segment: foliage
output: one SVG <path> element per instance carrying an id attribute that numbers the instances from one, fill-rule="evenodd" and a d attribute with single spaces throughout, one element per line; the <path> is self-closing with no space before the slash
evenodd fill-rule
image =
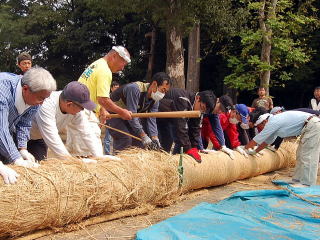
<path id="1" fill-rule="evenodd" d="M 276 18 L 267 19 L 266 24 L 272 31 L 272 36 L 271 65 L 267 64 L 261 61 L 260 57 L 263 34 L 259 28 L 258 19 L 259 17 L 258 12 L 261 5 L 261 1 L 242 0 L 243 3 L 252 14 L 246 28 L 239 32 L 241 51 L 231 51 L 226 55 L 228 59 L 228 67 L 232 68 L 232 73 L 224 78 L 225 84 L 241 89 L 252 89 L 256 87 L 261 72 L 267 70 L 271 70 L 272 86 L 285 86 L 286 82 L 293 79 L 293 74 L 294 70 L 303 66 L 311 60 L 316 51 L 307 45 L 313 32 L 318 28 L 320 23 L 315 14 L 317 10 L 313 5 L 314 1 L 307 1 L 298 5 L 293 0 L 278 0 L 276 11 Z"/>

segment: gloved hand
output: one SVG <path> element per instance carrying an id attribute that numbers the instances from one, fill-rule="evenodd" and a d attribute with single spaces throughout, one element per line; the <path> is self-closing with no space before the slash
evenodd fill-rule
<path id="1" fill-rule="evenodd" d="M 24 160 L 29 160 L 33 162 L 35 162 L 35 157 L 29 152 L 27 151 L 29 150 L 23 149 L 22 149 L 19 151 L 21 155 Z"/>
<path id="2" fill-rule="evenodd" d="M 40 164 L 33 162 L 30 160 L 24 160 L 23 158 L 19 158 L 15 160 L 14 163 L 15 165 L 24 167 L 29 168 L 36 168 L 40 166 Z"/>
<path id="3" fill-rule="evenodd" d="M 148 148 L 152 143 L 152 140 L 148 137 L 149 136 L 145 134 L 141 139 L 142 139 L 142 143 L 144 147 L 144 148 Z"/>
<path id="4" fill-rule="evenodd" d="M 235 158 L 235 157 L 233 153 L 233 150 L 232 150 L 228 148 L 224 145 L 223 147 L 222 145 L 221 151 L 222 151 L 229 155 L 229 156 L 233 161 Z"/>
<path id="5" fill-rule="evenodd" d="M 235 150 L 238 151 L 238 152 L 246 157 L 248 157 L 248 155 L 244 147 L 245 146 L 238 146 L 238 148 L 237 146 Z"/>
<path id="6" fill-rule="evenodd" d="M 8 184 L 12 184 L 16 183 L 17 179 L 19 176 L 19 174 L 14 170 L 6 166 L 0 161 L 0 176 L 1 174 L 3 178 L 5 183 Z"/>
<path id="7" fill-rule="evenodd" d="M 273 152 L 276 152 L 277 150 L 274 146 L 270 145 L 271 146 L 267 146 L 266 148 Z"/>
<path id="8" fill-rule="evenodd" d="M 88 158 L 81 158 L 82 162 L 88 164 L 93 163 L 97 163 L 97 160 L 92 159 Z"/>
<path id="9" fill-rule="evenodd" d="M 101 158 L 113 160 L 121 160 L 121 158 L 111 155 L 102 155 Z"/>
<path id="10" fill-rule="evenodd" d="M 264 155 L 264 149 L 263 149 L 258 152 L 256 152 L 256 156 L 258 156 L 259 157 Z M 256 146 L 252 149 L 256 151 L 256 149 L 259 147 L 257 146 Z"/>
<path id="11" fill-rule="evenodd" d="M 198 150 L 197 148 L 190 148 L 190 149 L 186 151 L 186 155 L 187 154 L 194 158 L 198 163 L 201 163 L 202 159 L 201 161 L 201 156 L 199 155 Z"/>
<path id="12" fill-rule="evenodd" d="M 162 149 L 160 142 L 158 138 L 153 138 L 152 140 L 152 144 L 150 145 L 150 149 L 154 150 L 158 150 Z"/>
<path id="13" fill-rule="evenodd" d="M 246 150 L 248 151 L 247 152 L 248 154 L 253 156 L 257 154 L 257 153 L 254 149 L 250 148 Z"/>

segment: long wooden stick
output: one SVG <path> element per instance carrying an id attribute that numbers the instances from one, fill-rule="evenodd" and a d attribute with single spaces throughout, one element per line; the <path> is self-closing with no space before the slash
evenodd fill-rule
<path id="1" fill-rule="evenodd" d="M 131 134 L 118 129 L 112 127 L 101 123 L 100 122 L 92 121 L 93 122 L 94 122 L 102 126 L 106 126 L 105 127 L 115 131 L 119 132 L 123 134 L 131 137 L 137 140 L 142 141 L 142 139 Z"/>
<path id="2" fill-rule="evenodd" d="M 170 112 L 157 112 L 139 113 L 132 113 L 132 117 L 147 118 L 151 117 L 158 118 L 198 118 L 201 116 L 201 112 L 199 111 L 174 111 Z M 110 114 L 106 116 L 109 118 L 118 118 L 122 117 L 118 114 Z"/>

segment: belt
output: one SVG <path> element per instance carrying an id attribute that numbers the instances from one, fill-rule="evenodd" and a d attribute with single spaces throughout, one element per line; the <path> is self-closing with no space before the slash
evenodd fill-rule
<path id="1" fill-rule="evenodd" d="M 303 127 L 305 127 L 310 120 L 315 117 L 319 118 L 320 120 L 320 117 L 316 115 L 312 115 L 308 117 L 305 121 Z"/>

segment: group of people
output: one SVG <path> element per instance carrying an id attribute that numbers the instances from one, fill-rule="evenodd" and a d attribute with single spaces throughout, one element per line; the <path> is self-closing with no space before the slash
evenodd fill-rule
<path id="1" fill-rule="evenodd" d="M 111 141 L 113 151 L 117 152 L 132 146 L 149 149 L 162 150 L 176 154 L 182 151 L 201 163 L 201 153 L 207 153 L 214 150 L 221 150 L 234 159 L 236 151 L 245 156 L 258 154 L 265 146 L 276 150 L 284 137 L 302 135 L 297 153 L 297 165 L 293 180 L 297 183 L 310 186 L 316 182 L 320 148 L 320 121 L 319 114 L 320 88 L 315 89 L 315 99 L 311 100 L 310 105 L 318 110 L 304 109 L 281 112 L 282 108 L 273 108 L 272 98 L 266 96 L 264 87 L 258 89 L 258 98 L 253 101 L 252 107 L 248 107 L 244 104 L 234 104 L 229 96 L 225 95 L 218 97 L 210 89 L 196 93 L 173 87 L 171 78 L 164 72 L 155 73 L 149 82 L 136 81 L 121 86 L 112 79 L 112 74 L 123 70 L 131 61 L 129 51 L 122 46 L 114 46 L 107 54 L 89 65 L 77 80 L 67 84 L 62 91 L 56 91 L 56 82 L 48 71 L 40 67 L 32 67 L 32 57 L 27 53 L 23 53 L 18 56 L 17 63 L 23 74 L 0 73 L 2 92 L 0 96 L 2 127 L 0 142 L 0 172 L 6 183 L 13 183 L 17 181 L 18 174 L 6 164 L 13 164 L 25 167 L 39 167 L 38 161 L 47 159 L 48 147 L 53 154 L 61 157 L 75 155 L 86 163 L 95 162 L 89 157 L 100 157 L 111 152 Z M 133 117 L 132 113 L 186 111 L 197 110 L 202 113 L 200 118 L 178 118 L 164 119 L 152 117 L 144 118 Z M 65 145 L 58 133 L 66 128 L 67 136 Z M 107 127 L 103 145 L 101 139 L 101 126 Z M 207 149 L 210 140 L 214 149 Z M 116 113 L 119 117 L 109 117 Z"/>

